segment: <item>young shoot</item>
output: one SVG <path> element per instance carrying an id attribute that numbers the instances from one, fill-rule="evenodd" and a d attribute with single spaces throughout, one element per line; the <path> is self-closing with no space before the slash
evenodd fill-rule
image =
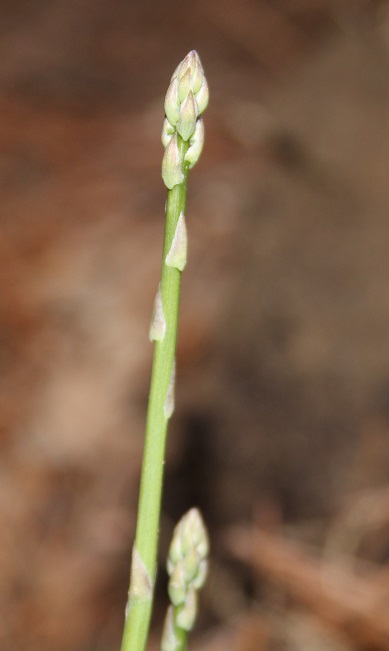
<path id="1" fill-rule="evenodd" d="M 146 645 L 151 616 L 157 563 L 158 533 L 160 517 L 164 459 L 168 424 L 174 409 L 175 358 L 181 274 L 185 267 L 187 258 L 187 234 L 185 212 L 188 174 L 199 158 L 204 144 L 204 128 L 201 116 L 208 103 L 208 86 L 198 54 L 193 50 L 186 56 L 173 73 L 165 98 L 165 117 L 162 133 L 162 142 L 165 149 L 162 164 L 162 177 L 167 190 L 166 219 L 162 261 L 161 278 L 155 300 L 149 336 L 154 345 L 154 354 L 147 416 L 135 542 L 133 548 L 129 592 L 121 651 L 144 651 Z M 195 616 L 197 588 L 184 577 L 185 589 L 184 601 L 174 606 L 171 614 L 173 630 L 179 635 L 190 628 Z M 198 511 L 188 519 L 198 524 L 192 530 L 196 538 L 203 529 Z M 178 647 L 162 647 L 172 649 L 185 649 L 182 645 Z"/>

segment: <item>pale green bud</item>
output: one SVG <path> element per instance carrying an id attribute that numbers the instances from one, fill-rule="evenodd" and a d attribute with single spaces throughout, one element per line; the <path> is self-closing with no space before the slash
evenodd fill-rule
<path id="1" fill-rule="evenodd" d="M 173 573 L 175 565 L 182 560 L 183 557 L 180 537 L 178 534 L 178 528 L 176 527 L 174 532 L 172 541 L 169 550 L 168 558 L 167 563 L 167 569 L 169 576 Z"/>
<path id="2" fill-rule="evenodd" d="M 201 520 L 201 529 L 200 526 L 197 530 L 198 536 L 196 542 L 196 550 L 202 560 L 207 557 L 209 553 L 209 541 L 208 534 L 202 519 Z"/>
<path id="3" fill-rule="evenodd" d="M 172 127 L 176 127 L 179 123 L 178 131 L 186 142 L 195 129 L 192 123 L 194 113 L 197 118 L 205 109 L 208 103 L 209 95 L 208 86 L 198 54 L 193 49 L 179 65 L 173 74 L 165 99 L 165 114 Z M 192 93 L 193 97 L 194 108 L 185 106 L 190 93 Z M 184 112 L 183 116 L 180 115 Z"/>
<path id="4" fill-rule="evenodd" d="M 175 70 L 173 74 L 171 79 L 178 78 L 180 81 L 185 74 L 188 69 L 190 69 L 191 65 L 190 65 L 193 60 L 193 56 L 194 50 L 191 50 L 185 57 L 178 65 Z"/>
<path id="5" fill-rule="evenodd" d="M 192 630 L 197 614 L 197 591 L 203 586 L 207 572 L 207 563 L 206 558 L 209 548 L 208 536 L 200 513 L 197 509 L 193 508 L 184 515 L 175 528 L 171 545 L 169 551 L 169 555 L 167 567 L 170 578 L 168 588 L 169 595 L 174 607 L 173 626 L 184 631 Z M 170 651 L 167 646 L 166 651 Z"/>
<path id="6" fill-rule="evenodd" d="M 207 531 L 204 522 L 198 509 L 191 509 L 192 520 L 191 518 L 192 533 L 195 547 L 200 558 L 202 559 L 207 557 L 209 553 L 209 540 Z"/>
<path id="7" fill-rule="evenodd" d="M 164 147 L 166 148 L 166 147 L 175 131 L 175 129 L 170 123 L 166 117 L 164 120 L 162 132 L 161 136 L 161 140 Z"/>
<path id="8" fill-rule="evenodd" d="M 197 94 L 201 87 L 205 78 L 204 73 L 200 59 L 196 51 L 193 51 L 189 54 L 192 55 L 190 63 L 191 73 L 192 88 L 194 93 Z"/>
<path id="9" fill-rule="evenodd" d="M 164 406 L 164 414 L 167 419 L 171 417 L 174 411 L 175 403 L 175 362 L 174 360 L 172 369 L 168 388 Z"/>
<path id="10" fill-rule="evenodd" d="M 186 555 L 192 546 L 197 546 L 198 542 L 202 537 L 202 535 L 205 530 L 200 513 L 197 508 L 191 508 L 184 516 L 181 521 L 181 526 L 180 535 L 183 554 Z"/>
<path id="11" fill-rule="evenodd" d="M 184 141 L 187 141 L 194 134 L 196 126 L 197 116 L 197 106 L 192 91 L 190 90 L 186 98 L 181 105 L 177 125 L 176 124 L 177 132 L 180 134 Z"/>
<path id="12" fill-rule="evenodd" d="M 182 62 L 177 67 L 171 78 L 177 77 L 180 82 L 189 71 L 191 83 L 191 87 L 194 93 L 197 93 L 203 83 L 204 73 L 198 53 L 194 50 L 191 50 L 186 56 Z"/>
<path id="13" fill-rule="evenodd" d="M 199 115 L 203 113 L 207 106 L 209 101 L 209 88 L 205 76 L 204 76 L 202 85 L 198 92 L 195 95 L 198 111 Z"/>
<path id="14" fill-rule="evenodd" d="M 182 162 L 177 141 L 177 134 L 175 133 L 167 144 L 163 158 L 162 165 L 162 177 L 165 184 L 168 189 L 172 189 L 176 185 L 182 183 L 184 179 L 184 175 L 182 171 Z"/>
<path id="15" fill-rule="evenodd" d="M 208 561 L 204 558 L 199 564 L 197 573 L 192 582 L 193 586 L 196 590 L 198 590 L 203 587 L 204 584 L 208 573 Z"/>
<path id="16" fill-rule="evenodd" d="M 174 576 L 178 566 L 180 569 L 175 581 L 179 578 L 184 580 L 188 584 L 192 582 L 200 588 L 204 582 L 207 570 L 207 566 L 204 562 L 209 553 L 209 542 L 207 533 L 202 519 L 200 513 L 197 509 L 191 509 L 180 521 L 177 525 L 174 531 L 172 542 L 170 546 L 167 565 L 167 569 L 170 576 Z M 183 577 L 180 571 L 183 570 Z"/>
<path id="17" fill-rule="evenodd" d="M 178 647 L 178 642 L 176 638 L 174 623 L 174 611 L 172 606 L 169 606 L 166 616 L 163 631 L 161 643 L 161 651 L 176 651 Z"/>
<path id="18" fill-rule="evenodd" d="M 203 120 L 199 118 L 196 123 L 196 127 L 193 135 L 189 139 L 189 147 L 185 155 L 185 161 L 189 163 L 190 170 L 198 161 L 202 152 L 203 147 L 204 143 L 204 127 Z"/>
<path id="19" fill-rule="evenodd" d="M 175 559 L 173 560 L 170 555 L 170 551 L 169 550 L 169 555 L 167 561 L 166 567 L 168 575 L 171 576 L 174 570 L 175 565 L 178 561 L 178 559 Z"/>
<path id="20" fill-rule="evenodd" d="M 198 605 L 197 593 L 193 587 L 189 587 L 183 607 L 179 608 L 176 618 L 176 622 L 178 627 L 186 631 L 190 631 L 193 628 L 195 621 L 197 615 Z"/>
<path id="21" fill-rule="evenodd" d="M 176 229 L 169 252 L 168 253 L 165 260 L 165 264 L 170 267 L 174 267 L 182 271 L 184 270 L 187 260 L 187 232 L 184 213 L 181 211 L 177 224 Z"/>
<path id="22" fill-rule="evenodd" d="M 132 552 L 131 572 L 129 596 L 129 607 L 134 602 L 138 602 L 151 601 L 152 597 L 152 591 L 153 587 L 151 578 L 141 557 L 135 545 L 134 546 Z"/>
<path id="23" fill-rule="evenodd" d="M 182 562 L 186 583 L 190 583 L 197 575 L 199 571 L 200 563 L 200 559 L 195 547 L 193 545 L 188 551 L 184 558 Z"/>
<path id="24" fill-rule="evenodd" d="M 178 80 L 178 100 L 180 104 L 184 101 L 188 94 L 191 89 L 191 70 L 188 68 L 182 78 Z"/>
<path id="25" fill-rule="evenodd" d="M 186 545 L 185 528 L 185 520 L 187 513 L 181 519 L 174 529 L 173 540 L 173 552 L 176 557 L 178 561 L 183 559 L 188 550 Z"/>
<path id="26" fill-rule="evenodd" d="M 162 341 L 164 338 L 166 330 L 166 322 L 164 314 L 161 292 L 161 287 L 159 283 L 159 287 L 155 298 L 149 332 L 149 337 L 150 341 Z"/>
<path id="27" fill-rule="evenodd" d="M 165 110 L 165 114 L 168 120 L 173 127 L 175 127 L 177 123 L 179 117 L 180 105 L 178 95 L 178 78 L 173 78 L 168 88 L 165 98 L 165 102 L 164 106 Z"/>
<path id="28" fill-rule="evenodd" d="M 168 585 L 168 590 L 169 596 L 171 601 L 174 606 L 184 603 L 186 596 L 187 591 L 187 587 L 185 579 L 185 575 L 183 566 L 181 563 L 177 563 L 174 568 L 173 572 L 170 578 Z"/>
<path id="29" fill-rule="evenodd" d="M 208 554 L 209 550 L 209 541 L 206 529 L 202 518 L 200 512 L 197 508 L 191 508 L 181 520 L 181 532 L 180 532 L 182 552 L 183 552 L 184 556 L 193 545 L 201 558 L 205 558 Z"/>
<path id="30" fill-rule="evenodd" d="M 189 88 L 193 91 L 198 107 L 198 114 L 201 114 L 205 109 L 208 103 L 209 95 L 209 90 L 200 59 L 196 51 L 192 50 L 185 58 L 177 68 L 171 79 L 177 78 L 179 83 L 178 86 L 178 100 L 181 104 L 185 97 L 185 90 L 189 93 Z"/>

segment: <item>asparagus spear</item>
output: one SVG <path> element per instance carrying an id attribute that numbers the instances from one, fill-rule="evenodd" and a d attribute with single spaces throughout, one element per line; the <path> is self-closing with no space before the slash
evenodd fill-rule
<path id="1" fill-rule="evenodd" d="M 156 571 L 158 538 L 166 438 L 168 422 L 174 410 L 175 355 L 181 274 L 186 264 L 187 252 L 187 237 L 185 214 L 188 172 L 200 158 L 204 140 L 204 130 L 201 116 L 208 103 L 208 87 L 197 51 L 191 51 L 179 65 L 172 76 L 165 100 L 165 117 L 162 133 L 162 142 L 165 148 L 162 164 L 162 177 L 168 191 L 166 207 L 166 219 L 161 278 L 155 301 L 149 336 L 155 345 L 147 417 L 135 543 L 133 547 L 129 593 L 121 651 L 144 651 L 147 639 L 151 615 Z"/>
<path id="2" fill-rule="evenodd" d="M 200 513 L 195 507 L 185 514 L 176 527 L 174 533 L 168 556 L 167 570 L 170 577 L 168 588 L 169 596 L 172 604 L 168 609 L 166 617 L 161 647 L 161 651 L 185 651 L 188 632 L 193 628 L 197 612 L 197 592 L 204 584 L 207 573 L 207 558 L 209 550 L 208 536 Z"/>

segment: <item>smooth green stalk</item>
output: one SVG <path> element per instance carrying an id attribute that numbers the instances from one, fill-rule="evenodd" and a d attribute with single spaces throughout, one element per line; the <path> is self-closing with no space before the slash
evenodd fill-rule
<path id="1" fill-rule="evenodd" d="M 203 145 L 203 126 L 199 115 L 205 109 L 208 99 L 208 88 L 197 53 L 193 51 L 180 64 L 173 75 L 165 100 L 165 119 L 162 137 L 165 150 L 162 166 L 162 176 L 168 191 L 161 279 L 155 302 L 149 338 L 155 342 L 155 346 L 146 426 L 145 443 L 142 467 L 136 536 L 132 556 L 129 595 L 121 651 L 144 651 L 146 644 L 151 615 L 157 560 L 158 533 L 160 516 L 164 460 L 168 422 L 174 410 L 175 357 L 181 275 L 186 263 L 186 239 L 185 212 L 188 171 L 198 160 Z"/>

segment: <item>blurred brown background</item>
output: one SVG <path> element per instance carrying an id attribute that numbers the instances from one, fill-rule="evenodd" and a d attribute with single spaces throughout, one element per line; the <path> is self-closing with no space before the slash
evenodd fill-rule
<path id="1" fill-rule="evenodd" d="M 0 251 L 1 579 L 0 648 L 4 651 L 112 651 L 119 647 L 128 580 L 152 350 L 147 337 L 150 312 L 159 275 L 165 192 L 160 176 L 163 99 L 173 69 L 191 48 L 199 51 L 209 82 L 212 98 L 205 117 L 206 144 L 202 159 L 191 175 L 188 210 L 190 257 L 184 276 L 178 355 L 177 407 L 169 439 L 161 539 L 161 568 L 150 649 L 156 649 L 166 604 L 163 562 L 173 524 L 189 506 L 200 505 L 212 533 L 212 570 L 191 648 L 196 651 L 380 651 L 389 650 L 389 183 L 389 5 L 381 0 L 227 0 L 157 3 L 126 0 L 3 0 L 0 6 L 0 168 L 1 197 Z"/>

